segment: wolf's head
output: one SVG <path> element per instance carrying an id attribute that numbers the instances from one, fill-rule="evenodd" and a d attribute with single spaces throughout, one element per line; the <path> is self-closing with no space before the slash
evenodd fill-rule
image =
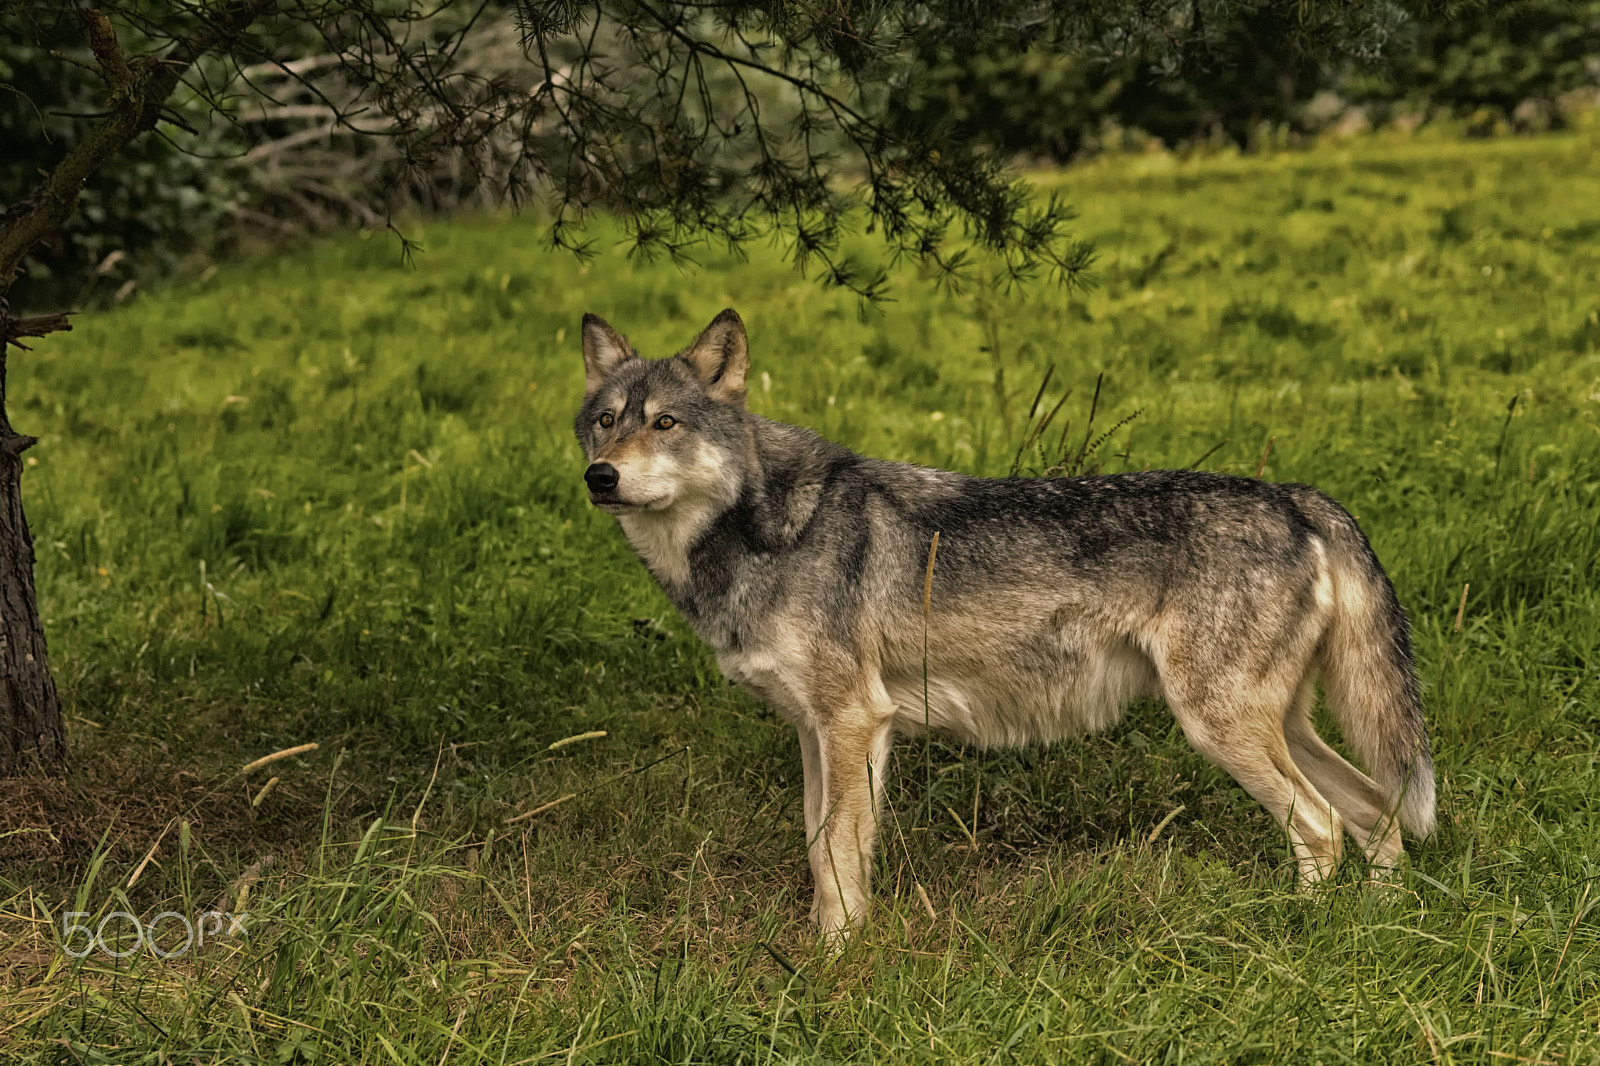
<path id="1" fill-rule="evenodd" d="M 727 505 L 737 498 L 740 485 L 739 460 L 748 439 L 744 402 L 749 359 L 744 325 L 734 310 L 721 312 L 690 346 L 670 359 L 641 360 L 626 340 L 601 318 L 586 313 L 581 332 L 586 373 L 584 402 L 574 427 L 589 464 L 584 475 L 592 503 L 611 514 L 623 515 L 661 512 L 685 506 L 695 510 Z"/>

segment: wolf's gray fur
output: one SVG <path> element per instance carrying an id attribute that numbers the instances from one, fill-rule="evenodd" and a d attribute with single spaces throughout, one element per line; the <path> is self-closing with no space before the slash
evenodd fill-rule
<path id="1" fill-rule="evenodd" d="M 804 770 L 806 830 L 815 885 L 813 916 L 828 936 L 840 937 L 864 920 L 878 803 L 892 733 L 932 728 L 983 746 L 1048 741 L 1111 725 L 1128 702 L 1146 697 L 1165 699 L 1194 748 L 1228 772 L 1286 826 L 1305 882 L 1333 871 L 1347 831 L 1376 867 L 1394 867 L 1403 854 L 1398 823 L 1422 837 L 1434 828 L 1434 779 L 1406 621 L 1391 585 L 1355 520 L 1333 500 L 1310 488 L 1185 470 L 1062 479 L 986 479 L 860 456 L 809 431 L 752 415 L 744 407 L 748 354 L 744 324 L 728 309 L 676 358 L 646 361 L 595 315 L 583 319 L 586 395 L 576 422 L 592 503 L 611 514 L 683 616 L 715 650 L 724 673 L 759 693 L 798 729 Z M 1318 677 L 1348 740 L 1375 777 L 1358 771 L 1316 735 L 1309 714 Z M 923 597 L 925 570 L 934 533 L 940 534 L 925 634 Z"/>

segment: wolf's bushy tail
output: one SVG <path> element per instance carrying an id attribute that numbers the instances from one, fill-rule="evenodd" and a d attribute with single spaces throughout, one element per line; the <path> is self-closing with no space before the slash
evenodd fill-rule
<path id="1" fill-rule="evenodd" d="M 1397 809 L 1402 827 L 1418 837 L 1426 837 L 1435 829 L 1435 778 L 1407 620 L 1393 588 L 1366 539 L 1352 518 L 1341 509 L 1330 533 L 1335 605 L 1334 618 L 1323 643 L 1321 673 L 1327 699 L 1347 739 L 1388 797 L 1391 811 Z"/>

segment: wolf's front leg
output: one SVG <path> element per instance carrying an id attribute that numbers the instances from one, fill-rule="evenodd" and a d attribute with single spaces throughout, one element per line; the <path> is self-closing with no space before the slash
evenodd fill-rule
<path id="1" fill-rule="evenodd" d="M 836 945 L 865 922 L 870 886 L 870 870 L 885 769 L 892 736 L 891 717 L 858 710 L 839 712 L 813 727 L 799 726 L 805 786 L 805 809 L 809 861 L 814 880 L 813 918 L 822 933 Z"/>

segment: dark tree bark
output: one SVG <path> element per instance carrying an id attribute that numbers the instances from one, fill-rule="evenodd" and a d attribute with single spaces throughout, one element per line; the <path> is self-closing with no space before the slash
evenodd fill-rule
<path id="1" fill-rule="evenodd" d="M 35 600 L 33 544 L 22 505 L 21 491 L 22 453 L 35 442 L 35 438 L 14 432 L 5 410 L 6 343 L 0 342 L 0 775 L 13 775 L 33 762 L 50 771 L 65 765 L 66 747 L 60 703 L 48 663 L 44 633 Z M 0 310 L 0 321 L 9 318 Z"/>

